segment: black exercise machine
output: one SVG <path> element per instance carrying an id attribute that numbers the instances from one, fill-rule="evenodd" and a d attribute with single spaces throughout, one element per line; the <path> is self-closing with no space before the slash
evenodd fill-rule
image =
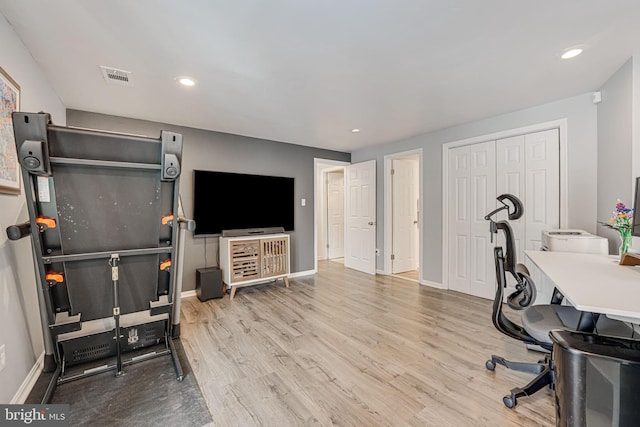
<path id="1" fill-rule="evenodd" d="M 29 222 L 9 227 L 6 232 L 11 240 L 31 236 L 45 351 L 44 372 L 55 372 L 42 402 L 49 401 L 56 385 L 110 370 L 121 376 L 124 366 L 164 355 L 171 356 L 178 381 L 182 381 L 183 373 L 171 339 L 179 336 L 182 255 L 179 247 L 184 237 L 180 230 L 193 229 L 194 223 L 179 216 L 179 179 L 181 168 L 182 138 L 180 134 L 163 131 L 158 138 L 56 126 L 51 124 L 49 115 L 44 113 L 13 113 L 15 139 L 26 194 Z M 72 372 L 67 368 L 110 357 L 108 364 Z M 135 356 L 126 359 L 126 353 L 135 350 Z"/>

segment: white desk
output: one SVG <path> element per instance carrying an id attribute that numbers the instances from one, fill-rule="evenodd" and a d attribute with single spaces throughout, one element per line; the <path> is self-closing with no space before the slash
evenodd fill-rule
<path id="1" fill-rule="evenodd" d="M 596 254 L 532 251 L 527 250 L 525 255 L 545 273 L 569 302 L 579 310 L 604 314 L 615 319 L 633 323 L 640 324 L 640 267 L 619 266 L 618 257 Z"/>

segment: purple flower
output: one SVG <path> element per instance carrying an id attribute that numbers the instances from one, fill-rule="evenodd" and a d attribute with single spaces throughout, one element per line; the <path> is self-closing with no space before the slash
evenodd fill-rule
<path id="1" fill-rule="evenodd" d="M 615 208 L 616 207 L 615 211 L 612 213 L 612 217 L 610 218 L 609 223 L 613 228 L 620 230 L 630 230 L 633 223 L 633 209 L 627 208 L 625 204 L 618 198 Z"/>

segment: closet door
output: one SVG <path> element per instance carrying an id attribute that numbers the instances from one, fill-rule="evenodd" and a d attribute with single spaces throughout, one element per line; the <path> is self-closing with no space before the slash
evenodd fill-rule
<path id="1" fill-rule="evenodd" d="M 470 223 L 469 192 L 470 167 L 469 150 L 468 146 L 452 148 L 449 152 L 448 179 L 449 190 L 448 195 L 448 213 L 449 219 L 448 246 L 449 250 L 448 267 L 449 289 L 469 294 L 469 245 L 471 228 Z"/>
<path id="2" fill-rule="evenodd" d="M 495 208 L 496 200 L 496 174 L 495 141 L 476 144 L 469 147 L 470 169 L 470 285 L 469 294 L 491 299 L 495 295 L 495 270 L 493 256 L 493 246 L 490 242 L 489 222 L 483 217 Z"/>
<path id="3" fill-rule="evenodd" d="M 528 207 L 526 202 L 525 189 L 526 176 L 525 171 L 525 136 L 521 135 L 504 139 L 498 140 L 496 144 L 497 188 L 497 196 L 505 193 L 512 194 L 519 198 L 524 203 L 524 216 L 517 220 L 510 220 L 509 222 L 514 234 L 517 258 L 521 263 L 524 258 L 525 218 L 528 211 Z M 497 219 L 502 220 L 508 220 L 507 212 L 503 211 L 498 214 Z M 498 245 L 505 246 L 505 240 L 501 232 L 498 235 Z M 508 279 L 510 285 L 513 281 L 510 276 Z"/>
<path id="4" fill-rule="evenodd" d="M 559 228 L 559 187 L 559 130 L 553 129 L 545 131 L 498 140 L 496 144 L 497 194 L 510 193 L 520 198 L 524 206 L 524 215 L 519 219 L 510 222 L 514 235 L 518 262 L 523 263 L 529 268 L 538 292 L 537 303 L 549 303 L 553 286 L 524 255 L 524 250 L 538 250 L 541 246 L 541 234 L 544 229 Z M 504 294 L 509 294 L 515 286 L 515 280 L 508 274 L 507 281 L 509 289 Z M 504 239 L 501 233 L 498 237 L 498 245 L 505 245 Z M 501 213 L 499 219 L 506 219 L 506 213 Z"/>
<path id="5" fill-rule="evenodd" d="M 448 239 L 449 253 L 447 270 L 449 289 L 491 299 L 495 291 L 495 272 L 493 256 L 493 245 L 505 246 L 503 235 L 499 233 L 497 242 L 491 243 L 488 222 L 483 217 L 497 206 L 497 195 L 507 193 L 515 195 L 524 203 L 524 214 L 520 219 L 509 221 L 514 233 L 517 261 L 528 265 L 524 255 L 524 249 L 540 249 L 542 230 L 559 227 L 559 129 L 545 131 L 450 149 L 448 160 L 448 214 L 449 222 Z M 503 211 L 498 216 L 498 220 L 507 219 L 507 214 Z M 513 279 L 508 276 L 508 284 L 513 285 Z M 540 286 L 539 292 L 546 294 L 544 287 Z"/>
<path id="6" fill-rule="evenodd" d="M 483 219 L 485 215 L 495 207 L 495 142 L 490 142 L 455 148 L 449 152 L 449 174 L 448 179 L 450 191 L 448 196 L 449 228 L 449 243 L 450 253 L 448 265 L 449 281 L 449 289 L 487 298 L 493 298 L 495 283 L 492 246 L 490 242 L 489 223 Z"/>
<path id="7" fill-rule="evenodd" d="M 548 229 L 559 228 L 560 207 L 559 203 L 560 195 L 559 164 L 559 133 L 558 128 L 546 131 L 525 135 L 525 146 L 526 154 L 525 167 L 526 183 L 525 192 L 526 206 L 528 211 L 525 218 L 525 249 L 539 250 L 541 246 L 541 231 Z"/>
<path id="8" fill-rule="evenodd" d="M 541 248 L 541 232 L 546 229 L 559 228 L 559 133 L 557 129 L 545 131 L 498 140 L 497 145 L 497 190 L 498 194 L 508 193 L 516 195 L 524 203 L 524 215 L 520 220 L 510 221 L 516 241 L 518 261 L 524 260 L 524 250 L 536 250 Z M 507 219 L 505 214 L 501 219 Z"/>

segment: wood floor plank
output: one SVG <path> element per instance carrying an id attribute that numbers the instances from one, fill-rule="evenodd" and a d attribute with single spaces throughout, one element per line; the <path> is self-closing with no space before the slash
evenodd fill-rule
<path id="1" fill-rule="evenodd" d="M 319 272 L 315 275 L 291 280 L 289 289 L 278 283 L 239 289 L 233 301 L 227 297 L 202 303 L 194 297 L 183 300 L 181 335 L 185 350 L 216 425 L 278 425 L 333 425 L 522 426 L 550 426 L 555 424 L 552 392 L 547 389 L 521 401 L 513 411 L 503 406 L 502 397 L 512 388 L 526 384 L 532 376 L 499 368 L 494 372 L 487 371 L 483 364 L 493 353 L 519 361 L 534 361 L 542 357 L 495 330 L 491 322 L 491 301 L 428 287 L 397 277 L 368 275 L 348 269 L 338 262 L 319 262 Z"/>

